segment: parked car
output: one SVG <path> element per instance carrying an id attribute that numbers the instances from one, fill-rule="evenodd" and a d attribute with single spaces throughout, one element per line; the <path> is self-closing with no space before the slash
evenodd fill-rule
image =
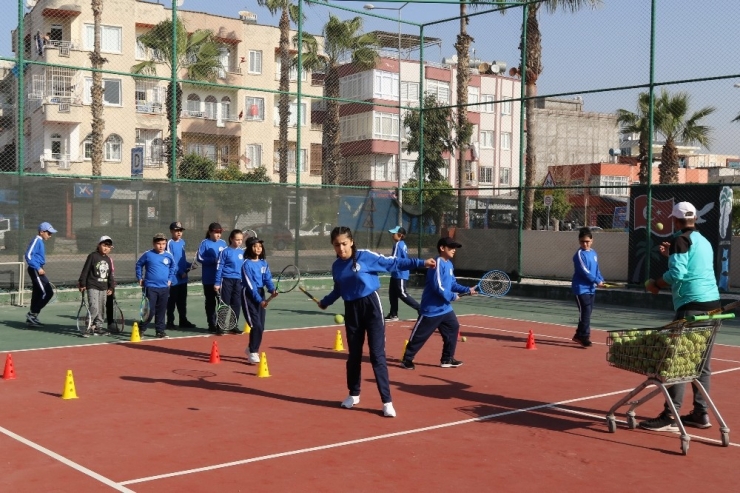
<path id="1" fill-rule="evenodd" d="M 248 228 L 255 231 L 258 237 L 264 240 L 266 244 L 266 248 L 269 250 L 273 248 L 279 250 L 284 250 L 293 240 L 293 236 L 291 232 L 287 227 L 271 224 L 260 224 Z"/>
<path id="2" fill-rule="evenodd" d="M 303 237 L 312 236 L 317 236 L 322 235 L 327 236 L 332 232 L 333 226 L 327 223 L 322 224 L 315 224 L 312 228 L 299 230 L 299 236 Z M 290 230 L 294 234 L 295 230 Z"/>

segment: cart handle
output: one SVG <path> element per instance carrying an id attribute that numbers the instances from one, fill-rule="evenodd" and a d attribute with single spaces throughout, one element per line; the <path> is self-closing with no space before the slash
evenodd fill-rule
<path id="1" fill-rule="evenodd" d="M 694 315 L 686 317 L 687 322 L 692 322 L 708 320 L 725 319 L 730 319 L 735 317 L 734 313 L 723 313 L 725 314 L 702 315 Z"/>

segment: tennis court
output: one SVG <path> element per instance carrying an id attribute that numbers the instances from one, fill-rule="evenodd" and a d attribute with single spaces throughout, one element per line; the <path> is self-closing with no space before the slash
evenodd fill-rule
<path id="1" fill-rule="evenodd" d="M 642 381 L 643 377 L 607 366 L 604 332 L 594 334 L 594 347 L 585 350 L 570 341 L 576 310 L 570 303 L 511 297 L 463 300 L 455 304 L 467 342 L 459 342 L 456 356 L 466 363 L 456 370 L 438 367 L 442 339 L 434 336 L 418 355 L 416 371 L 405 371 L 396 366 L 412 324 L 410 309 L 401 307 L 401 321 L 387 324 L 387 346 L 396 419 L 384 419 L 369 363 L 363 364 L 363 392 L 360 404 L 350 411 L 338 407 L 345 395 L 344 354 L 332 350 L 337 329 L 330 314 L 321 312 L 301 293 L 288 293 L 271 303 L 263 346 L 271 377 L 256 378 L 257 366 L 245 365 L 246 336 L 210 336 L 200 330 L 171 332 L 172 339 L 128 343 L 125 337 L 81 339 L 72 333 L 77 304 L 71 301 L 54 304 L 44 311 L 45 329 L 23 329 L 23 308 L 6 307 L 0 335 L 12 357 L 17 378 L 1 382 L 0 487 L 6 491 L 289 491 L 301 486 L 309 491 L 372 490 L 436 491 L 452 488 L 491 488 L 494 483 L 503 491 L 532 491 L 544 489 L 622 491 L 626 486 L 652 492 L 665 489 L 665 473 L 670 471 L 673 490 L 688 491 L 707 486 L 708 477 L 717 491 L 730 491 L 738 476 L 731 472 L 740 457 L 740 444 L 731 432 L 729 448 L 720 447 L 718 427 L 693 431 L 689 455 L 681 456 L 678 434 L 628 430 L 622 421 L 616 434 L 608 432 L 603 418 L 612 404 Z M 725 323 L 714 351 L 712 397 L 732 430 L 740 420 L 738 322 Z M 660 325 L 671 313 L 597 305 L 593 320 L 596 329 Z M 72 369 L 78 399 L 61 400 L 66 371 Z M 189 301 L 193 320 L 201 326 L 202 298 L 193 292 Z M 638 419 L 658 414 L 661 404 L 659 398 L 638 409 Z M 213 340 L 217 341 L 222 363 L 208 363 Z M 523 349 L 529 329 L 535 333 L 537 351 Z M 135 298 L 124 301 L 124 312 L 136 312 Z"/>

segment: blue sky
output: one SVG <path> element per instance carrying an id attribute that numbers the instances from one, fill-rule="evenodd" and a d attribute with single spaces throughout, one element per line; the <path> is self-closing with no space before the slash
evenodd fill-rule
<path id="1" fill-rule="evenodd" d="M 639 89 L 584 94 L 584 91 L 649 83 L 649 66 L 650 0 L 603 0 L 600 7 L 574 13 L 540 14 L 543 50 L 543 71 L 538 84 L 539 95 L 566 93 L 582 94 L 586 111 L 613 112 L 619 108 L 634 110 Z M 712 127 L 713 142 L 710 152 L 740 155 L 740 123 L 730 123 L 740 112 L 740 89 L 732 86 L 740 81 L 740 51 L 737 40 L 737 26 L 740 22 L 740 0 L 714 0 L 710 11 L 703 3 L 687 0 L 657 0 L 655 78 L 656 82 L 737 76 L 729 79 L 666 86 L 671 92 L 686 91 L 691 95 L 691 110 L 713 105 L 718 109 L 705 122 Z M 517 10 L 503 15 L 493 13 L 471 18 L 468 31 L 474 38 L 474 55 L 484 61 L 503 60 L 510 66 L 518 64 L 521 15 Z M 236 17 L 239 9 L 257 13 L 259 24 L 278 24 L 266 9 L 258 7 L 256 0 L 184 0 L 181 8 Z M 411 3 L 402 10 L 402 18 L 421 23 L 457 16 L 459 8 L 455 5 Z M 424 58 L 439 62 L 441 57 L 452 56 L 458 23 L 453 21 L 425 28 L 425 35 L 442 38 L 443 46 L 428 49 Z M 8 9 L 0 21 L 0 56 L 11 57 L 10 32 L 17 22 L 14 10 Z M 305 8 L 307 19 L 305 30 L 318 33 L 328 16 L 328 9 L 322 5 Z M 398 22 L 366 18 L 365 30 L 381 29 L 396 32 Z M 340 4 L 362 10 L 363 2 L 348 1 Z M 403 4 L 372 1 L 375 6 L 396 7 Z M 417 27 L 403 26 L 404 33 L 418 34 Z M 375 10 L 395 19 L 397 12 Z M 89 8 L 89 0 L 75 0 L 84 7 Z M 341 18 L 352 14 L 334 10 Z M 5 0 L 12 5 L 15 0 Z"/>

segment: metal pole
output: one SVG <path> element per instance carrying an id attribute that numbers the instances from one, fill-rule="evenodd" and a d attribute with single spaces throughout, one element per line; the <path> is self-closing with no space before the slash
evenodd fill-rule
<path id="1" fill-rule="evenodd" d="M 402 54 L 401 12 L 403 7 L 398 9 L 398 103 L 398 114 L 399 124 L 398 147 L 397 170 L 397 189 L 398 211 L 398 225 L 403 226 L 402 191 L 402 179 L 401 175 L 402 169 L 401 161 L 402 155 L 402 96 L 402 72 L 401 68 Z"/>
<path id="2" fill-rule="evenodd" d="M 136 241 L 135 250 L 136 254 L 135 255 L 134 262 L 138 261 L 139 255 L 140 233 L 140 205 L 139 194 L 140 194 L 139 190 L 136 190 Z"/>

